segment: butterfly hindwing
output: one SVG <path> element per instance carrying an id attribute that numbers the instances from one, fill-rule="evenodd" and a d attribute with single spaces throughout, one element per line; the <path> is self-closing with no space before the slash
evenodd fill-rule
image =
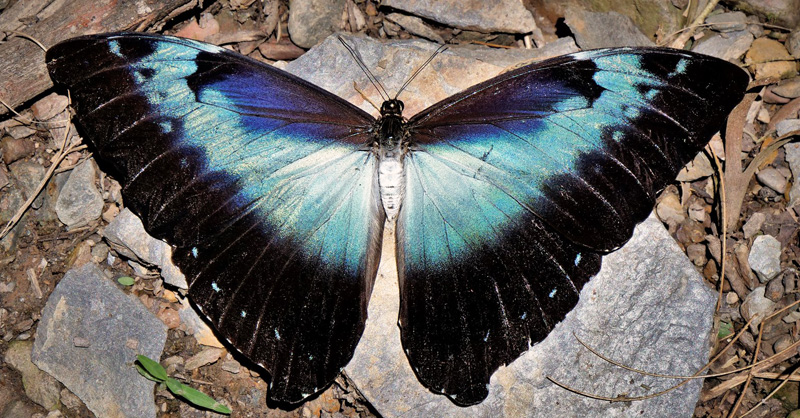
<path id="1" fill-rule="evenodd" d="M 621 48 L 572 54 L 514 70 L 444 100 L 409 120 L 410 148 L 405 160 L 407 180 L 406 194 L 398 220 L 398 253 L 401 293 L 400 325 L 404 348 L 420 380 L 432 390 L 449 395 L 457 404 L 470 405 L 485 399 L 490 375 L 546 336 L 576 303 L 581 287 L 600 267 L 600 255 L 617 248 L 630 239 L 634 226 L 650 213 L 655 197 L 704 146 L 742 96 L 749 77 L 735 65 L 713 58 L 675 50 Z"/>
<path id="2" fill-rule="evenodd" d="M 370 141 L 367 131 L 375 120 L 354 106 L 294 76 L 220 48 L 183 39 L 139 34 L 114 34 L 75 38 L 52 47 L 46 55 L 52 80 L 70 87 L 79 124 L 99 155 L 121 182 L 125 201 L 142 219 L 147 231 L 177 246 L 173 259 L 188 278 L 190 298 L 216 328 L 238 350 L 271 373 L 269 398 L 281 402 L 298 402 L 326 387 L 349 361 L 364 328 L 367 304 L 377 268 L 384 217 L 376 181 L 377 160 L 366 146 Z"/>

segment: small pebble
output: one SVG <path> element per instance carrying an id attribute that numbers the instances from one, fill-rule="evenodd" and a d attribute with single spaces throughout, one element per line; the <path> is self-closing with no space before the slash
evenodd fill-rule
<path id="1" fill-rule="evenodd" d="M 780 277 L 776 277 L 769 281 L 766 287 L 765 296 L 772 301 L 777 302 L 784 296 L 784 291 L 783 282 Z"/>
<path id="2" fill-rule="evenodd" d="M 227 361 L 226 361 L 221 364 L 221 368 L 226 371 L 233 374 L 237 374 L 240 372 L 241 366 L 238 362 L 231 360 Z"/>
<path id="3" fill-rule="evenodd" d="M 800 77 L 794 77 L 794 78 L 783 80 L 770 90 L 780 96 L 787 98 L 793 98 L 800 97 Z"/>
<path id="4" fill-rule="evenodd" d="M 692 244 L 687 247 L 686 251 L 689 258 L 695 266 L 702 266 L 706 264 L 706 248 L 704 244 L 695 243 L 697 244 Z"/>
<path id="5" fill-rule="evenodd" d="M 751 323 L 751 332 L 758 332 L 758 327 L 763 319 L 774 311 L 776 304 L 771 300 L 765 297 L 765 287 L 761 286 L 753 290 L 745 299 L 740 308 L 740 311 L 743 317 L 747 321 L 753 320 Z"/>
<path id="6" fill-rule="evenodd" d="M 698 243 L 703 241 L 706 235 L 702 224 L 690 219 L 685 219 L 679 226 L 676 232 L 676 237 L 678 241 L 685 244 Z"/>
<path id="7" fill-rule="evenodd" d="M 170 329 L 177 328 L 180 324 L 180 317 L 178 311 L 169 307 L 165 307 L 160 309 L 157 315 L 160 320 Z"/>
<path id="8" fill-rule="evenodd" d="M 760 183 L 781 194 L 785 193 L 788 182 L 786 178 L 778 170 L 773 167 L 767 167 L 757 173 L 756 177 Z"/>
<path id="9" fill-rule="evenodd" d="M 16 324 L 15 323 L 14 329 L 19 332 L 26 331 L 30 330 L 34 323 L 33 319 L 29 318 L 26 319 L 21 321 Z"/>
<path id="10" fill-rule="evenodd" d="M 793 323 L 799 320 L 800 320 L 800 311 L 795 310 L 791 312 L 782 318 L 783 322 L 788 323 Z"/>
<path id="11" fill-rule="evenodd" d="M 773 346 L 775 353 L 778 353 L 786 349 L 794 343 L 789 335 L 782 335 L 778 337 Z"/>
<path id="12" fill-rule="evenodd" d="M 13 291 L 14 290 L 16 286 L 16 282 L 12 281 L 8 282 L 6 282 L 0 283 L 0 293 L 9 293 Z"/>
<path id="13" fill-rule="evenodd" d="M 35 150 L 33 141 L 28 138 L 17 139 L 7 136 L 0 139 L 0 148 L 4 163 L 9 164 L 13 162 L 32 155 Z"/>
<path id="14" fill-rule="evenodd" d="M 194 370 L 202 366 L 214 363 L 221 357 L 225 350 L 217 348 L 210 347 L 205 349 L 186 360 L 185 365 L 185 370 L 189 371 Z"/>
<path id="15" fill-rule="evenodd" d="M 31 109 L 35 118 L 40 121 L 45 121 L 51 119 L 57 115 L 67 107 L 69 103 L 69 99 L 67 96 L 59 95 L 55 93 L 51 93 L 51 94 L 41 99 L 32 105 Z"/>
<path id="16" fill-rule="evenodd" d="M 172 356 L 165 359 L 162 363 L 168 374 L 172 375 L 179 371 L 182 371 L 185 360 L 181 356 L 177 356 Z"/>
<path id="17" fill-rule="evenodd" d="M 760 281 L 764 283 L 775 277 L 781 270 L 780 264 L 781 246 L 780 242 L 770 235 L 762 235 L 755 238 L 749 253 L 747 260 L 751 268 L 757 275 Z"/>
<path id="18" fill-rule="evenodd" d="M 376 7 L 374 3 L 370 2 L 368 2 L 365 8 L 365 11 L 367 15 L 373 17 L 378 15 L 378 12 Z"/>
<path id="19" fill-rule="evenodd" d="M 712 257 L 717 263 L 721 263 L 721 242 L 719 238 L 713 235 L 706 235 L 705 239 L 708 250 Z"/>
<path id="20" fill-rule="evenodd" d="M 757 212 L 750 216 L 742 228 L 746 239 L 749 239 L 754 236 L 760 231 L 766 220 L 766 215 L 762 212 Z"/>
<path id="21" fill-rule="evenodd" d="M 688 214 L 690 218 L 702 224 L 705 222 L 707 215 L 706 210 L 706 206 L 702 200 L 697 199 L 692 201 L 689 205 L 688 210 Z"/>
<path id="22" fill-rule="evenodd" d="M 671 227 L 675 227 L 683 222 L 686 217 L 680 202 L 680 199 L 676 193 L 665 193 L 658 205 L 656 209 L 657 214 L 660 219 Z"/>
<path id="23" fill-rule="evenodd" d="M 732 306 L 739 302 L 739 296 L 734 292 L 728 292 L 725 297 L 726 303 L 730 306 Z"/>

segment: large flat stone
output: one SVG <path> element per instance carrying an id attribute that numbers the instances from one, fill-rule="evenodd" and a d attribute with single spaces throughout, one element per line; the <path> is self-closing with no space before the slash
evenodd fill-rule
<path id="1" fill-rule="evenodd" d="M 153 382 L 139 375 L 133 365 L 138 353 L 156 360 L 160 358 L 166 339 L 166 326 L 152 314 L 135 298 L 126 294 L 109 280 L 96 265 L 89 263 L 66 273 L 49 298 L 36 332 L 32 358 L 34 364 L 60 381 L 86 404 L 97 417 L 155 417 L 156 412 L 153 394 Z"/>
<path id="2" fill-rule="evenodd" d="M 549 377 L 582 391 L 612 398 L 620 395 L 637 396 L 653 394 L 674 384 L 676 380 L 658 379 L 629 372 L 605 362 L 580 345 L 574 335 L 603 354 L 626 365 L 655 373 L 691 375 L 708 361 L 708 339 L 712 324 L 715 295 L 708 289 L 688 259 L 658 220 L 652 217 L 637 227 L 633 237 L 623 248 L 605 257 L 601 271 L 582 289 L 580 302 L 543 342 L 535 345 L 520 358 L 495 373 L 491 380 L 489 397 L 481 404 L 466 408 L 456 406 L 444 396 L 433 394 L 418 382 L 403 352 L 397 325 L 398 297 L 397 277 L 393 255 L 384 247 L 384 258 L 370 303 L 367 326 L 354 357 L 344 370 L 375 408 L 385 417 L 407 416 L 512 417 L 555 417 L 578 416 L 597 417 L 692 416 L 702 381 L 696 380 L 676 390 L 645 401 L 612 403 L 591 399 L 565 390 L 548 381 Z M 392 237 L 386 237 L 383 245 L 390 246 Z"/>

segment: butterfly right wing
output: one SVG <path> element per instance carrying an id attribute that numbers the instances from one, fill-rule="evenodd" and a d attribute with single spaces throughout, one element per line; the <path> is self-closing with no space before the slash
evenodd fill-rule
<path id="1" fill-rule="evenodd" d="M 618 248 L 630 238 L 634 227 L 650 213 L 657 193 L 676 177 L 678 171 L 703 148 L 744 94 L 749 75 L 733 64 L 711 57 L 671 49 L 617 48 L 566 55 L 508 72 L 446 99 L 409 120 L 410 144 L 405 160 L 406 187 L 397 227 L 401 338 L 411 365 L 422 383 L 463 406 L 480 402 L 487 396 L 490 377 L 501 365 L 510 363 L 551 331 L 577 303 L 581 288 L 600 267 L 601 255 Z"/>
<path id="2" fill-rule="evenodd" d="M 110 168 L 121 183 L 126 204 L 140 216 L 148 232 L 177 246 L 173 259 L 189 280 L 189 297 L 225 339 L 249 359 L 265 368 L 271 375 L 269 398 L 280 402 L 297 403 L 328 386 L 352 356 L 364 328 L 368 302 L 377 269 L 384 218 L 377 187 L 376 160 L 368 145 L 373 118 L 345 101 L 287 73 L 215 46 L 183 39 L 142 34 L 108 34 L 71 39 L 51 48 L 46 57 L 53 81 L 70 87 L 80 127 L 95 147 L 101 163 Z"/>

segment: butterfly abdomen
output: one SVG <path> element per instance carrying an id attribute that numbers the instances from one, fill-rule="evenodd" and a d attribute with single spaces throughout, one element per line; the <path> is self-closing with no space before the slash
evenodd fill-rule
<path id="1" fill-rule="evenodd" d="M 402 142 L 407 138 L 407 133 L 402 115 L 403 103 L 395 99 L 386 101 L 383 105 L 381 111 L 381 117 L 377 122 L 377 135 L 379 167 L 379 182 L 381 199 L 389 225 L 393 226 L 398 215 L 402 203 L 405 187 L 405 176 L 403 162 L 404 150 L 405 146 Z"/>

